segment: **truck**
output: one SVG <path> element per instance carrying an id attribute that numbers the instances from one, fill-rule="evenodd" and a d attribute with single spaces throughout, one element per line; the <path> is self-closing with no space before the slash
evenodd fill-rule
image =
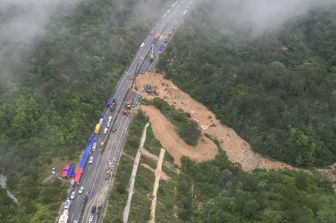
<path id="1" fill-rule="evenodd" d="M 100 131 L 101 127 L 101 124 L 99 123 L 95 126 L 94 133 L 94 134 L 98 135 Z"/>
<path id="2" fill-rule="evenodd" d="M 58 223 L 68 223 L 68 209 L 65 209 L 63 213 L 60 217 Z"/>
<path id="3" fill-rule="evenodd" d="M 117 105 L 117 103 L 115 99 L 114 98 L 112 99 L 108 99 L 105 104 L 106 104 L 106 108 L 107 106 L 112 113 L 115 109 Z"/>
<path id="4" fill-rule="evenodd" d="M 103 205 L 103 201 L 101 200 L 100 199 L 98 206 L 98 211 L 100 211 L 101 210 Z"/>
<path id="5" fill-rule="evenodd" d="M 107 168 L 105 176 L 105 180 L 108 180 L 110 176 L 111 171 L 108 169 Z"/>
<path id="6" fill-rule="evenodd" d="M 150 61 L 153 62 L 155 57 L 154 50 L 154 44 L 151 45 L 150 56 Z"/>
<path id="7" fill-rule="evenodd" d="M 100 152 L 103 153 L 105 148 L 105 140 L 102 140 L 100 143 Z"/>
<path id="8" fill-rule="evenodd" d="M 125 106 L 125 107 L 122 112 L 124 115 L 128 115 L 130 113 L 132 105 L 133 91 L 130 89 L 126 99 Z"/>

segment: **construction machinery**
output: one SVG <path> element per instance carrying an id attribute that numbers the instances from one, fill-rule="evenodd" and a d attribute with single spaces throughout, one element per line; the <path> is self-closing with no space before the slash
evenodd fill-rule
<path id="1" fill-rule="evenodd" d="M 122 112 L 124 115 L 128 115 L 130 112 L 132 107 L 132 103 L 133 91 L 130 89 L 126 99 L 125 106 Z"/>
<path id="2" fill-rule="evenodd" d="M 132 105 L 133 101 L 133 88 L 135 84 L 135 78 L 130 80 L 132 80 L 131 88 L 130 86 L 126 99 L 125 104 L 125 106 L 123 110 L 122 109 L 122 114 L 127 115 L 131 112 Z"/>
<path id="3" fill-rule="evenodd" d="M 155 86 L 153 86 L 149 84 L 145 84 L 144 86 L 143 84 L 144 92 L 145 92 L 150 95 L 154 96 L 158 96 L 159 95 L 158 88 Z"/>
<path id="4" fill-rule="evenodd" d="M 202 140 L 203 143 L 208 143 L 209 141 L 207 138 L 203 137 Z"/>

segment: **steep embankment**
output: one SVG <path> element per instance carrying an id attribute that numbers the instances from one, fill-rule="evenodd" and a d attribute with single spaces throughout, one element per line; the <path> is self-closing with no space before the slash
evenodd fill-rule
<path id="1" fill-rule="evenodd" d="M 142 104 L 141 108 L 148 116 L 155 136 L 160 142 L 163 146 L 174 158 L 174 163 L 179 166 L 181 166 L 181 157 L 184 156 L 188 157 L 193 160 L 200 162 L 213 159 L 217 153 L 217 147 L 211 140 L 206 144 L 199 139 L 198 145 L 194 147 L 187 144 L 180 138 L 176 131 L 175 127 L 156 107 L 152 106 L 143 106 Z"/>
<path id="2" fill-rule="evenodd" d="M 137 78 L 137 85 L 141 87 L 145 84 L 149 84 L 158 87 L 159 97 L 170 104 L 175 106 L 185 112 L 190 113 L 192 118 L 199 123 L 203 134 L 208 134 L 213 138 L 217 139 L 231 162 L 239 164 L 243 170 L 249 171 L 257 168 L 274 169 L 293 169 L 290 165 L 280 162 L 268 159 L 252 151 L 251 146 L 235 132 L 232 128 L 222 125 L 213 112 L 209 111 L 206 107 L 192 98 L 187 94 L 174 85 L 171 81 L 165 79 L 163 75 L 158 73 L 147 73 Z M 174 158 L 176 164 L 180 164 L 180 159 L 182 155 L 186 156 L 197 161 L 202 161 L 212 159 L 217 154 L 216 150 L 216 146 L 211 140 L 206 144 L 201 141 L 195 148 L 187 145 L 178 136 L 173 125 L 154 107 L 142 106 L 142 108 L 149 117 L 155 135 L 161 143 L 171 154 Z M 151 99 L 154 97 L 141 92 L 140 93 L 145 99 Z"/>
<path id="3" fill-rule="evenodd" d="M 229 1 L 213 0 L 203 2 L 193 13 L 183 28 L 179 29 L 165 52 L 161 57 L 158 68 L 166 74 L 168 79 L 173 79 L 174 83 L 204 105 L 214 112 L 219 120 L 232 128 L 252 146 L 254 151 L 269 157 L 300 167 L 312 167 L 330 165 L 336 161 L 336 43 L 336 7 L 323 8 L 315 9 L 297 18 L 287 19 L 287 23 L 276 30 L 266 30 L 257 36 L 251 37 L 256 30 L 246 24 L 240 26 L 232 23 L 242 15 L 239 7 L 226 8 L 225 5 L 233 2 L 245 9 L 245 1 Z M 254 5 L 262 11 L 251 11 L 269 15 L 267 8 L 263 8 L 259 5 Z M 281 20 L 281 16 L 275 16 L 271 23 Z M 247 17 L 251 16 L 252 22 L 254 17 L 246 13 Z M 223 15 L 226 19 L 217 19 Z M 276 6 L 275 11 L 282 10 Z M 269 1 L 262 1 L 267 5 Z M 324 1 L 314 1 L 318 3 Z"/>

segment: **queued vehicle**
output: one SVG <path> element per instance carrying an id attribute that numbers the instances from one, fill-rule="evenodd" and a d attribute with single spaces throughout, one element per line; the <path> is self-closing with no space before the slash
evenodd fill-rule
<path id="1" fill-rule="evenodd" d="M 89 160 L 89 164 L 92 164 L 93 162 L 93 156 L 91 156 Z"/>
<path id="2" fill-rule="evenodd" d="M 97 145 L 96 141 L 95 143 L 94 141 L 92 148 L 92 152 L 95 152 Z"/>
<path id="3" fill-rule="evenodd" d="M 75 197 L 75 193 L 76 195 L 75 191 L 72 191 L 71 196 L 70 194 L 70 199 L 74 199 Z"/>
<path id="4" fill-rule="evenodd" d="M 64 205 L 64 209 L 69 209 L 71 204 L 71 200 L 69 199 L 67 199 Z"/>
<path id="5" fill-rule="evenodd" d="M 96 205 L 92 206 L 91 211 L 92 214 L 95 214 L 96 210 L 96 206 L 94 206 Z"/>
<path id="6" fill-rule="evenodd" d="M 85 187 L 81 186 L 78 192 L 80 194 L 82 194 L 84 190 L 84 188 Z"/>
<path id="7" fill-rule="evenodd" d="M 103 139 L 100 144 L 101 149 L 104 147 L 105 143 L 105 141 Z"/>
<path id="8" fill-rule="evenodd" d="M 94 218 L 94 217 L 95 216 L 91 215 L 88 222 L 91 223 L 93 222 Z"/>

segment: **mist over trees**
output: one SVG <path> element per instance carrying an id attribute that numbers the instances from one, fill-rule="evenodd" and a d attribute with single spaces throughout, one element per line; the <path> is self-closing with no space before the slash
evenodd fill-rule
<path id="1" fill-rule="evenodd" d="M 227 27 L 221 27 L 213 23 L 214 16 L 213 12 L 223 1 L 215 1 L 210 4 L 205 3 L 198 8 L 182 30 L 180 29 L 168 49 L 165 56 L 161 58 L 160 68 L 181 87 L 216 113 L 222 122 L 232 127 L 245 139 L 250 142 L 255 151 L 279 160 L 301 167 L 321 166 L 333 163 L 336 159 L 336 124 L 335 120 L 336 108 L 336 38 L 336 8 L 318 8 L 308 12 L 303 16 L 294 18 L 283 25 L 283 30 L 278 32 L 268 32 L 256 38 L 247 38 L 242 35 L 243 31 Z"/>
<path id="2" fill-rule="evenodd" d="M 19 200 L 18 206 L 6 198 L 6 193 L 0 192 L 0 222 L 37 223 L 54 222 L 60 206 L 60 201 L 65 201 L 67 184 L 59 181 L 43 184 L 42 182 L 49 174 L 56 161 L 62 164 L 77 159 L 84 147 L 94 125 L 104 107 L 104 100 L 109 97 L 120 76 L 131 60 L 137 48 L 149 32 L 155 20 L 160 14 L 160 7 L 164 1 L 111 0 L 82 0 L 72 5 L 75 1 L 58 0 L 54 1 L 33 0 L 25 1 L 6 1 L 0 1 L 0 32 L 9 32 L 0 36 L 0 51 L 5 56 L 1 58 L 0 79 L 0 172 L 8 177 L 8 187 Z M 149 15 L 138 13 L 139 8 L 143 9 L 147 7 L 152 8 L 154 12 Z M 11 38 L 10 30 L 18 38 Z M 34 15 L 41 19 L 36 22 Z"/>
<path id="3" fill-rule="evenodd" d="M 271 0 L 273 1 L 265 0 L 233 0 L 211 1 L 206 0 L 198 2 L 203 3 L 217 5 L 211 9 L 211 19 L 209 16 L 213 26 L 218 26 L 228 32 L 239 32 L 243 37 L 256 38 L 266 34 L 278 32 L 284 29 L 287 22 L 305 16 L 313 9 L 325 9 L 336 4 L 333 0 Z"/>

